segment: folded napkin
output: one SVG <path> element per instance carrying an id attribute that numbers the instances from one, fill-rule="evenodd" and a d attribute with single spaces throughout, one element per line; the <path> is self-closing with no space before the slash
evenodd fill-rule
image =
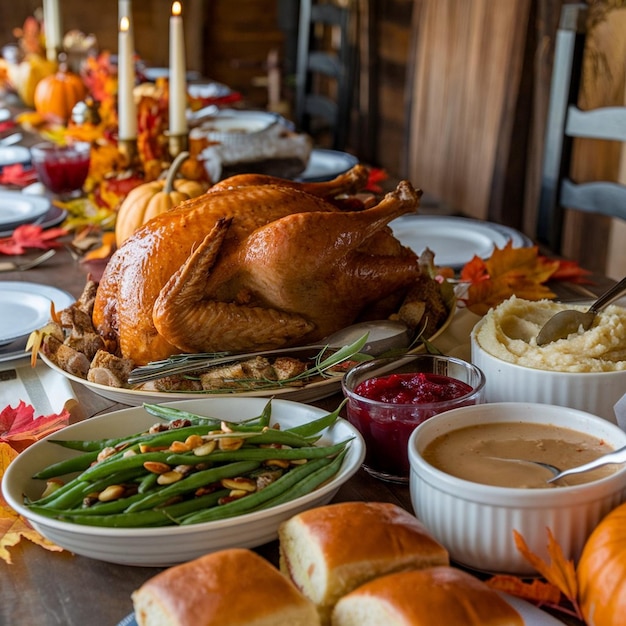
<path id="1" fill-rule="evenodd" d="M 614 405 L 614 409 L 617 421 L 617 423 L 621 429 L 626 431 L 626 394 L 624 394 L 618 402 Z"/>
<path id="2" fill-rule="evenodd" d="M 13 363 L 3 363 L 0 368 L 0 408 L 10 405 L 15 407 L 21 400 L 35 408 L 35 415 L 47 415 L 61 413 L 64 408 L 69 410 L 77 402 L 70 381 L 41 362 L 34 368 L 28 363 L 20 361 Z"/>

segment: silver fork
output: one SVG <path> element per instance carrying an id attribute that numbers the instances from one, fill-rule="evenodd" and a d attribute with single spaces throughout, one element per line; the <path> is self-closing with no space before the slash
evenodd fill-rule
<path id="1" fill-rule="evenodd" d="M 56 250 L 50 249 L 32 260 L 19 263 L 20 262 L 8 261 L 0 261 L 0 272 L 15 271 L 24 271 L 35 267 L 41 264 L 56 254 Z"/>

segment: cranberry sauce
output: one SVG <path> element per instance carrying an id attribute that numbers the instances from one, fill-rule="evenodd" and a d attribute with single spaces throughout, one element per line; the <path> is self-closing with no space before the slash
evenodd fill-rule
<path id="1" fill-rule="evenodd" d="M 366 454 L 365 465 L 380 472 L 394 476 L 409 476 L 409 465 L 407 449 L 408 440 L 413 430 L 423 421 L 452 407 L 448 401 L 456 399 L 471 393 L 472 387 L 461 381 L 447 376 L 428 373 L 402 373 L 368 379 L 358 384 L 354 390 L 355 394 L 374 402 L 351 398 L 347 407 L 348 419 L 362 434 L 366 444 Z M 474 404 L 477 400 L 471 399 L 467 404 Z M 453 402 L 454 407 L 462 405 Z"/>

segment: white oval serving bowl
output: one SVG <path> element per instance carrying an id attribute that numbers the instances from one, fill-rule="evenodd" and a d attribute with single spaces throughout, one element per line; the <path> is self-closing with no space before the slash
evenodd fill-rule
<path id="1" fill-rule="evenodd" d="M 626 391 L 626 370 L 598 372 L 565 372 L 531 368 L 503 360 L 486 351 L 477 339 L 477 334 L 483 323 L 481 319 L 471 331 L 471 362 L 482 370 L 486 378 L 485 397 L 487 403 L 502 402 L 530 402 L 551 404 L 573 408 L 588 412 L 615 423 L 617 423 L 614 406 Z"/>
<path id="2" fill-rule="evenodd" d="M 100 560 L 127 565 L 148 566 L 168 566 L 188 561 L 213 551 L 233 547 L 256 547 L 276 539 L 279 523 L 301 511 L 328 503 L 340 488 L 359 468 L 364 458 L 365 448 L 361 436 L 347 421 L 340 419 L 323 433 L 320 443 L 329 444 L 352 438 L 342 467 L 336 476 L 313 492 L 290 502 L 261 511 L 217 521 L 185 526 L 171 526 L 156 528 L 106 528 L 81 525 L 52 519 L 32 512 L 23 502 L 23 495 L 33 498 L 40 497 L 46 482 L 30 477 L 49 464 L 71 457 L 75 452 L 52 443 L 47 439 L 96 439 L 122 436 L 140 432 L 159 420 L 138 406 L 89 419 L 68 427 L 30 446 L 11 462 L 2 480 L 2 492 L 8 504 L 31 523 L 41 534 L 58 545 L 74 553 Z M 267 402 L 261 398 L 207 398 L 209 399 L 174 402 L 169 405 L 202 415 L 233 421 L 238 421 L 260 415 Z M 312 406 L 283 400 L 272 400 L 272 422 L 288 428 L 319 418 L 328 412 Z"/>
<path id="3" fill-rule="evenodd" d="M 522 422 L 541 423 L 573 429 L 603 439 L 614 449 L 626 445 L 626 433 L 605 419 L 572 408 L 530 403 L 495 403 L 462 407 L 433 417 L 419 426 L 412 434 L 409 441 L 410 477 L 410 495 L 415 514 L 449 551 L 451 559 L 462 565 L 478 570 L 519 575 L 538 574 L 515 546 L 513 530 L 519 532 L 532 552 L 549 561 L 547 528 L 551 530 L 567 558 L 577 560 L 587 538 L 602 517 L 626 499 L 626 465 L 614 473 L 597 481 L 573 486 L 541 489 L 517 489 L 485 485 L 457 478 L 435 468 L 422 458 L 421 453 L 430 442 L 444 433 L 474 424 L 500 422 Z"/>

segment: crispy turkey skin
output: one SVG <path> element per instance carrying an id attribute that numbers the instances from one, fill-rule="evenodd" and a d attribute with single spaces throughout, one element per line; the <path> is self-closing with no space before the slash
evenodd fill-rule
<path id="1" fill-rule="evenodd" d="M 234 177 L 221 182 L 204 195 L 184 203 L 148 222 L 115 252 L 105 270 L 95 298 L 93 317 L 95 327 L 105 339 L 117 342 L 119 353 L 140 365 L 181 352 L 197 352 L 261 350 L 316 341 L 367 314 L 368 308 L 385 301 L 394 307 L 420 274 L 417 257 L 395 239 L 386 224 L 400 215 L 417 211 L 421 192 L 405 181 L 372 208 L 342 211 L 330 200 L 341 193 L 351 193 L 364 185 L 368 172 L 360 165 L 349 172 L 328 183 L 295 183 L 269 177 Z"/>

